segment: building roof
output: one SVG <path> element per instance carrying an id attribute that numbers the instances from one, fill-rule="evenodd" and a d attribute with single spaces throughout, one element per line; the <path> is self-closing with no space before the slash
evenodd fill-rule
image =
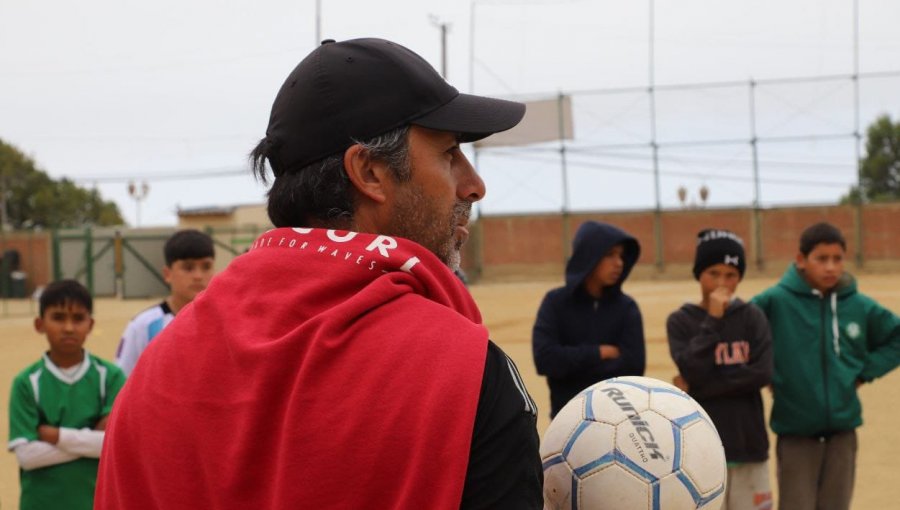
<path id="1" fill-rule="evenodd" d="M 209 216 L 213 215 L 218 216 L 225 216 L 232 215 L 237 207 L 238 206 L 204 206 L 202 207 L 180 208 L 176 211 L 179 217 L 192 216 Z"/>

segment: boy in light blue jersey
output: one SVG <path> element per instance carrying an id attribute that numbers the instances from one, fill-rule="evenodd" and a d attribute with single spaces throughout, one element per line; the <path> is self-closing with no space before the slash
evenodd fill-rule
<path id="1" fill-rule="evenodd" d="M 172 235 L 167 241 L 164 248 L 165 262 L 163 269 L 163 276 L 170 289 L 170 295 L 161 303 L 143 311 L 133 318 L 124 331 L 116 355 L 116 364 L 128 375 L 132 372 L 140 356 L 149 344 L 174 318 L 181 309 L 192 301 L 197 294 L 206 288 L 213 274 L 214 254 L 213 240 L 210 236 L 197 230 L 182 230 Z"/>
<path id="2" fill-rule="evenodd" d="M 15 454 L 20 468 L 20 510 L 87 510 L 92 508 L 98 465 L 107 417 L 114 401 L 125 380 L 124 373 L 113 364 L 90 354 L 83 345 L 93 326 L 92 299 L 87 289 L 75 280 L 65 280 L 49 284 L 40 297 L 40 315 L 34 321 L 36 331 L 46 336 L 50 349 L 37 361 L 18 374 L 13 381 L 9 407 L 9 450 Z"/>

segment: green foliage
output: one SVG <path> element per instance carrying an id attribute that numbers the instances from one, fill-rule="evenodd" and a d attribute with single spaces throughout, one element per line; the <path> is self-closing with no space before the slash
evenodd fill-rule
<path id="1" fill-rule="evenodd" d="M 841 205 L 853 205 L 861 203 L 861 197 L 860 188 L 856 185 L 852 186 L 847 194 L 841 197 L 840 202 Z"/>
<path id="2" fill-rule="evenodd" d="M 874 202 L 891 201 L 900 199 L 900 122 L 893 123 L 888 115 L 881 115 L 867 128 L 866 155 L 860 162 L 860 186 L 851 188 L 850 192 L 841 199 L 841 203 L 857 203 L 860 199 L 866 202 Z"/>
<path id="3" fill-rule="evenodd" d="M 66 228 L 93 225 L 99 226 L 120 225 L 124 222 L 116 204 L 102 199 L 97 190 L 90 190 L 79 187 L 69 179 L 53 180 L 43 171 L 37 168 L 34 162 L 15 147 L 0 140 L 0 193 L 6 191 L 6 210 L 9 224 L 15 229 L 44 228 Z"/>

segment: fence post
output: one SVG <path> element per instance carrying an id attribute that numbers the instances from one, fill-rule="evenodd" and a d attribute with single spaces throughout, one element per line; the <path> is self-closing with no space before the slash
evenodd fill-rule
<path id="1" fill-rule="evenodd" d="M 84 240 L 85 246 L 84 251 L 86 286 L 92 295 L 94 294 L 94 272 L 93 263 L 92 240 L 92 232 L 90 227 L 86 227 L 84 231 Z"/>
<path id="2" fill-rule="evenodd" d="M 565 142 L 566 135 L 565 106 L 565 97 L 563 93 L 559 91 L 557 107 L 560 147 L 559 147 L 562 182 L 562 242 L 563 264 L 565 265 L 568 259 L 570 242 L 569 209 L 569 196 L 567 172 L 566 143 Z"/>
<path id="3" fill-rule="evenodd" d="M 113 254 L 114 258 L 114 268 L 115 280 L 116 296 L 120 299 L 124 299 L 124 265 L 123 242 L 121 231 L 116 228 L 114 236 L 114 250 Z"/>
<path id="4" fill-rule="evenodd" d="M 753 215 L 753 230 L 752 230 L 754 249 L 754 254 L 757 270 L 763 270 L 764 266 L 761 226 L 761 192 L 759 176 L 758 141 L 756 128 L 755 109 L 755 94 L 756 82 L 751 78 L 749 81 L 749 111 L 751 138 L 750 142 L 752 151 L 753 176 L 754 186 Z"/>
<path id="5" fill-rule="evenodd" d="M 856 263 L 858 268 L 862 268 L 864 263 L 863 200 L 863 191 L 861 185 L 861 154 L 860 145 L 861 141 L 860 128 L 860 99 L 859 76 L 859 0 L 853 0 L 853 29 L 854 47 L 853 66 L 854 70 L 852 76 L 854 96 L 854 131 L 857 178 L 858 199 L 856 201 L 856 222 L 855 227 Z"/>
<path id="6" fill-rule="evenodd" d="M 57 281 L 62 279 L 61 256 L 61 241 L 58 229 L 53 229 L 52 234 L 52 253 L 53 275 L 53 281 Z"/>

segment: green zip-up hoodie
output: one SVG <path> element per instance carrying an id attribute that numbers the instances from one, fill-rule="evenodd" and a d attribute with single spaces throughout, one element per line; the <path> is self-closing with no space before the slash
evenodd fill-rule
<path id="1" fill-rule="evenodd" d="M 810 286 L 795 265 L 791 265 L 777 284 L 750 300 L 766 313 L 772 330 L 774 353 L 774 372 L 773 377 L 774 399 L 770 423 L 772 430 L 779 435 L 816 436 L 854 429 L 862 424 L 861 406 L 856 389 L 856 381 L 868 382 L 884 375 L 900 364 L 900 318 L 857 290 L 855 279 L 846 272 L 833 291 L 824 295 Z"/>

